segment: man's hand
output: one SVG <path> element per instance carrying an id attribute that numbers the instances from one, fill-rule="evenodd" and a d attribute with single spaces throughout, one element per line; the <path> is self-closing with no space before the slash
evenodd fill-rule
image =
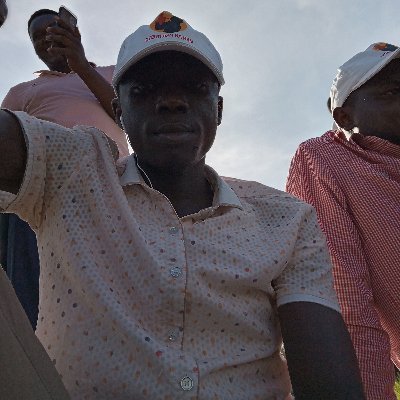
<path id="1" fill-rule="evenodd" d="M 296 400 L 309 400 L 313 399 L 334 400 L 365 400 L 357 361 L 349 334 L 344 324 L 341 314 L 331 309 L 315 303 L 307 302 L 295 302 L 282 305 L 278 310 L 288 367 Z"/>
<path id="2" fill-rule="evenodd" d="M 73 29 L 67 24 L 59 18 L 57 18 L 57 26 L 47 27 L 48 36 L 45 39 L 55 43 L 47 50 L 51 53 L 62 55 L 66 58 L 69 66 L 71 70 L 77 73 L 97 99 L 109 116 L 114 120 L 114 113 L 111 102 L 115 96 L 114 91 L 110 83 L 92 67 L 86 58 L 84 50 L 81 41 L 81 36 L 78 28 Z"/>
<path id="3" fill-rule="evenodd" d="M 50 41 L 52 45 L 47 51 L 55 55 L 63 55 L 66 59 L 71 70 L 79 74 L 91 67 L 85 55 L 85 51 L 81 42 L 81 36 L 78 27 L 73 28 L 64 21 L 57 17 L 57 26 L 52 26 L 47 28 L 47 33 L 46 40 Z"/>

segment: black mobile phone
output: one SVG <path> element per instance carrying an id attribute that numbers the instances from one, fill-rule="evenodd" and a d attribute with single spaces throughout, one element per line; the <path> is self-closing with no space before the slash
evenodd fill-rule
<path id="1" fill-rule="evenodd" d="M 59 8 L 59 15 L 60 19 L 64 21 L 67 24 L 74 30 L 77 25 L 77 17 L 68 9 L 63 5 Z"/>

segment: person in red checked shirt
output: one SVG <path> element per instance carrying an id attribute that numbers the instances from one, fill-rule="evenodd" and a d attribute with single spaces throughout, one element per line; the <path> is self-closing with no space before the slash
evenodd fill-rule
<path id="1" fill-rule="evenodd" d="M 355 347 L 368 400 L 395 400 L 394 387 L 396 369 L 400 367 L 400 294 L 400 256 L 399 247 L 400 225 L 400 96 L 400 48 L 386 43 L 376 43 L 356 55 L 340 67 L 331 89 L 330 102 L 335 128 L 320 137 L 308 140 L 300 145 L 292 161 L 287 182 L 287 191 L 314 206 L 327 240 L 334 266 L 335 287 L 337 291 L 343 315 Z"/>

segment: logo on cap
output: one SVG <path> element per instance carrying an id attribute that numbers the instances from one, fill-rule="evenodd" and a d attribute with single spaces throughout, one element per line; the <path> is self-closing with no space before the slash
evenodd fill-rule
<path id="1" fill-rule="evenodd" d="M 398 49 L 398 47 L 394 45 L 382 42 L 378 43 L 376 43 L 373 48 L 375 50 L 379 51 L 392 52 Z"/>
<path id="2" fill-rule="evenodd" d="M 184 20 L 173 15 L 169 12 L 165 11 L 160 14 L 157 17 L 150 25 L 151 29 L 157 32 L 173 33 L 182 31 L 186 30 L 188 26 Z"/>

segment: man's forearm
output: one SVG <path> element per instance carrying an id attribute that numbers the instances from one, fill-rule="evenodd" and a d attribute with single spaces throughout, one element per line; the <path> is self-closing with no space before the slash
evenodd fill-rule
<path id="1" fill-rule="evenodd" d="M 304 302 L 284 304 L 279 310 L 281 325 L 290 375 L 296 400 L 322 399 L 327 400 L 365 400 L 356 357 L 350 338 L 340 314 L 335 311 L 317 304 Z"/>
<path id="2" fill-rule="evenodd" d="M 114 119 L 114 112 L 112 106 L 112 101 L 115 96 L 114 90 L 108 81 L 91 66 L 89 62 L 85 66 L 77 71 L 75 71 L 80 77 L 95 96 L 100 103 L 103 108 L 112 119 Z"/>
<path id="3" fill-rule="evenodd" d="M 26 161 L 26 145 L 21 127 L 15 116 L 6 111 L 0 110 L 0 185 L 0 190 L 12 193 L 17 194 L 24 176 Z"/>

